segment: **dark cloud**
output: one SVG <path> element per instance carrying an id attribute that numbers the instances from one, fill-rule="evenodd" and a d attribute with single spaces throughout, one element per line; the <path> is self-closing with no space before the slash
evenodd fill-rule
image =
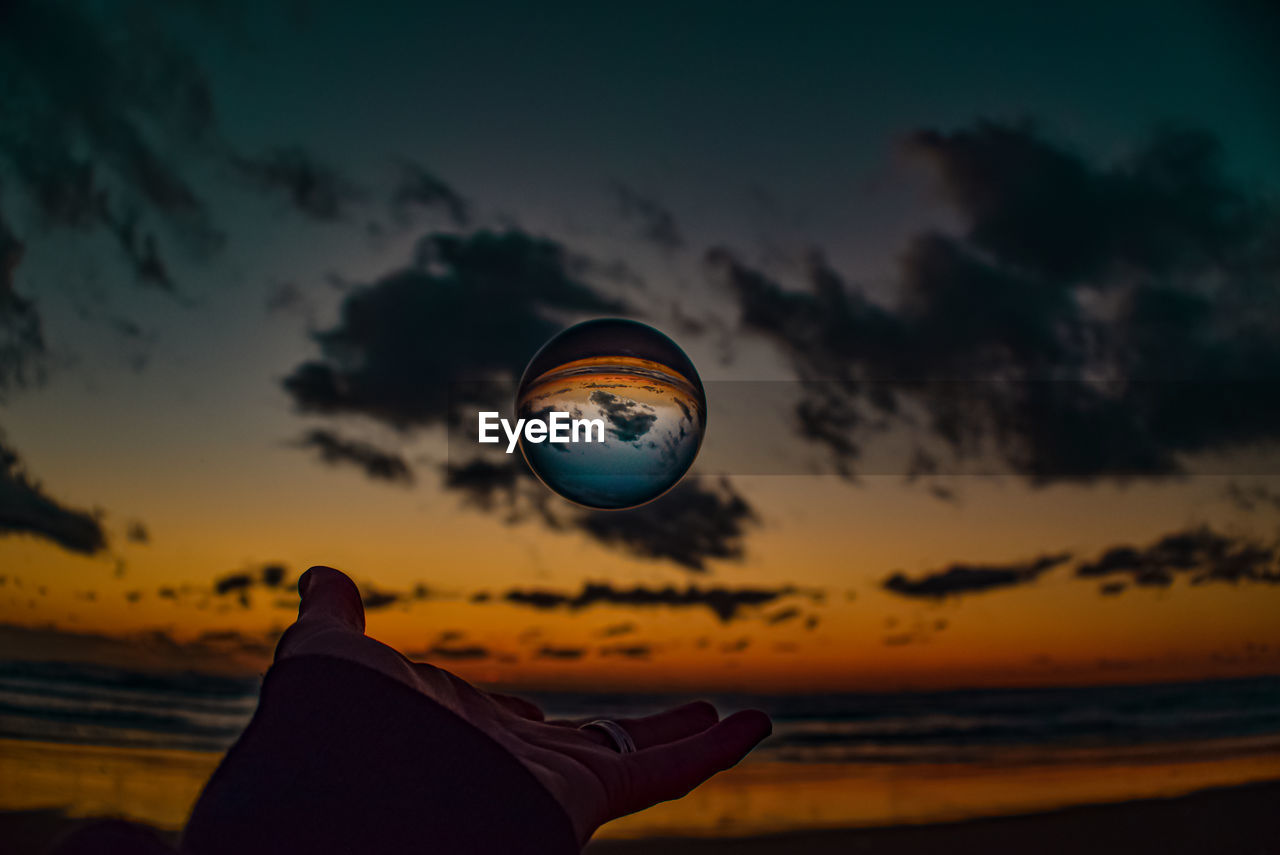
<path id="1" fill-rule="evenodd" d="M 65 507 L 47 494 L 41 484 L 26 472 L 16 451 L 8 446 L 0 433 L 0 535 L 26 534 L 44 538 L 74 552 L 94 554 L 106 548 L 106 536 L 96 515 Z M 15 274 L 25 247 L 11 232 L 4 218 L 0 215 L 0 404 L 11 390 L 32 384 L 42 379 L 41 365 L 46 349 L 40 321 L 33 304 L 15 291 Z M 0 122 L 3 118 L 4 105 L 0 104 Z M 0 48 L 5 37 L 0 33 Z"/>
<path id="2" fill-rule="evenodd" d="M 148 530 L 143 522 L 134 520 L 130 523 L 126 532 L 126 538 L 131 542 L 139 544 L 146 544 L 150 543 L 150 535 Z"/>
<path id="3" fill-rule="evenodd" d="M 536 656 L 539 658 L 561 660 L 576 660 L 582 658 L 586 652 L 585 648 L 575 647 L 560 647 L 548 645 L 544 645 L 537 651 Z"/>
<path id="4" fill-rule="evenodd" d="M 1076 569 L 1077 577 L 1124 582 L 1140 587 L 1169 587 L 1177 576 L 1188 576 L 1193 585 L 1212 582 L 1280 584 L 1280 553 L 1275 546 L 1266 546 L 1246 538 L 1219 534 L 1205 526 L 1166 535 L 1144 547 L 1118 546 L 1108 549 L 1093 561 L 1080 564 Z M 1119 594 L 1119 590 L 1104 590 L 1104 594 Z"/>
<path id="5" fill-rule="evenodd" d="M 799 608 L 795 607 L 785 607 L 765 616 L 765 622 L 769 625 L 778 625 L 795 619 L 799 617 L 801 613 Z"/>
<path id="6" fill-rule="evenodd" d="M 557 243 L 516 232 L 479 232 L 464 236 L 433 234 L 421 240 L 416 263 L 355 289 L 345 298 L 337 326 L 314 334 L 321 358 L 300 364 L 283 382 L 300 411 L 324 414 L 360 413 L 402 429 L 441 422 L 446 414 L 450 382 L 468 379 L 515 382 L 531 355 L 563 325 L 551 316 L 564 313 L 619 313 L 626 307 L 577 278 L 578 261 Z M 465 326 L 455 322 L 460 316 L 469 319 Z"/>
<path id="7" fill-rule="evenodd" d="M 295 589 L 296 575 L 284 564 L 277 562 L 268 562 L 257 567 L 241 570 L 218 577 L 212 585 L 211 592 L 216 597 L 233 596 L 243 608 L 248 608 L 252 603 L 251 593 L 256 589 L 264 589 L 272 594 L 274 605 L 281 608 L 294 608 L 297 604 Z M 359 587 L 365 609 L 371 611 L 449 595 L 437 593 L 420 582 L 407 591 L 386 589 L 369 582 L 360 582 Z M 451 640 L 442 636 L 442 641 Z M 182 592 L 187 593 L 185 585 Z"/>
<path id="8" fill-rule="evenodd" d="M 653 588 L 640 585 L 629 588 L 618 588 L 609 583 L 585 583 L 579 592 L 573 593 L 544 589 L 511 589 L 501 597 L 505 602 L 543 610 L 564 609 L 574 611 L 598 605 L 637 607 L 706 608 L 713 612 L 719 620 L 726 623 L 736 618 L 743 609 L 767 605 L 796 592 L 791 588 L 737 588 L 689 586 L 683 589 L 672 586 Z"/>
<path id="9" fill-rule="evenodd" d="M 105 533 L 97 517 L 87 512 L 65 507 L 47 494 L 41 485 L 27 474 L 18 456 L 0 439 L 0 535 L 29 535 L 43 538 L 73 552 L 91 555 L 103 551 L 107 544 Z"/>
<path id="10" fill-rule="evenodd" d="M 912 136 L 909 146 L 936 166 L 948 197 L 968 219 L 967 238 L 972 245 L 1007 263 L 1011 269 L 1034 271 L 1046 282 L 1084 282 L 1096 287 L 1110 285 L 1117 268 L 1163 275 L 1180 270 L 1209 270 L 1238 255 L 1273 226 L 1261 198 L 1233 184 L 1222 174 L 1220 145 L 1210 134 L 1193 131 L 1166 131 L 1156 135 L 1129 158 L 1106 168 L 1094 166 L 1076 153 L 1047 142 L 1033 127 L 983 122 L 972 128 L 948 133 L 928 129 Z"/>
<path id="11" fill-rule="evenodd" d="M 84 231 L 102 230 L 116 241 L 140 280 L 167 288 L 173 286 L 158 252 L 157 226 L 162 225 L 179 243 L 202 252 L 216 248 L 221 240 L 201 199 L 170 158 L 170 151 L 203 147 L 205 151 L 219 151 L 210 86 L 188 50 L 164 36 L 166 9 L 133 3 L 127 16 L 76 4 L 20 0 L 6 5 L 4 27 L 0 29 L 0 77 L 11 85 L 0 107 L 0 174 L 10 179 L 4 188 L 21 194 L 46 224 Z"/>
<path id="12" fill-rule="evenodd" d="M 949 502 L 957 501 L 958 497 L 953 489 L 942 485 L 932 484 L 928 488 L 931 495 L 940 501 Z"/>
<path id="13" fill-rule="evenodd" d="M 405 459 L 398 454 L 381 449 L 368 442 L 345 438 L 330 430 L 318 428 L 306 432 L 296 443 L 298 447 L 315 449 L 321 460 L 330 465 L 352 465 L 359 468 L 371 479 L 407 485 L 413 484 L 414 476 Z"/>
<path id="14" fill-rule="evenodd" d="M 949 623 L 946 619 L 936 618 L 931 620 L 923 615 L 917 615 L 909 626 L 902 628 L 895 632 L 888 632 L 882 639 L 882 643 L 886 646 L 894 647 L 929 642 L 939 633 L 947 629 Z M 893 630 L 899 626 L 899 620 L 895 616 L 885 620 L 885 630 Z"/>
<path id="15" fill-rule="evenodd" d="M 1263 484 L 1243 485 L 1233 481 L 1228 483 L 1225 492 L 1226 498 L 1243 511 L 1251 512 L 1263 509 L 1269 509 L 1280 510 L 1280 493 Z"/>
<path id="16" fill-rule="evenodd" d="M 522 459 L 494 463 L 482 458 L 463 464 L 450 464 L 445 471 L 445 486 L 460 492 L 465 502 L 484 511 L 502 513 L 507 523 L 518 524 L 533 519 L 556 531 L 580 531 L 600 543 L 638 557 L 667 561 L 692 572 L 705 572 L 709 560 L 738 561 L 745 555 L 744 541 L 749 529 L 758 519 L 753 507 L 726 478 L 716 480 L 687 478 L 659 500 L 624 512 L 592 511 L 558 501 L 533 476 Z"/>
<path id="17" fill-rule="evenodd" d="M 545 491 L 532 491 L 533 477 L 521 461 L 505 461 L 498 463 L 482 458 L 477 458 L 462 464 L 448 464 L 444 470 L 444 487 L 460 492 L 465 503 L 484 511 L 504 510 L 511 522 L 523 521 L 527 512 L 527 505 L 545 506 Z"/>
<path id="18" fill-rule="evenodd" d="M 1051 555 L 1045 555 L 1029 561 L 1000 565 L 982 565 L 954 564 L 946 568 L 911 578 L 900 572 L 891 575 L 882 582 L 883 589 L 902 596 L 937 599 L 1029 584 L 1048 571 L 1070 560 L 1069 552 Z"/>
<path id="19" fill-rule="evenodd" d="M 271 588 L 279 588 L 284 584 L 289 571 L 284 565 L 276 563 L 270 563 L 262 566 L 259 572 L 259 578 L 262 585 Z"/>
<path id="20" fill-rule="evenodd" d="M 363 605 L 366 610 L 376 610 L 389 607 L 405 600 L 405 595 L 398 592 L 379 589 L 369 584 L 360 586 Z"/>
<path id="21" fill-rule="evenodd" d="M 852 471 L 874 426 L 903 417 L 908 400 L 924 409 L 928 434 L 958 459 L 994 456 L 1035 483 L 1174 474 L 1183 470 L 1186 456 L 1241 448 L 1280 437 L 1280 295 L 1267 285 L 1280 271 L 1280 210 L 1266 195 L 1227 178 L 1217 141 L 1203 132 L 1165 131 L 1121 161 L 1101 166 L 1046 140 L 1031 127 L 983 123 L 951 133 L 924 131 L 911 137 L 909 148 L 936 168 L 944 191 L 964 223 L 961 235 L 918 234 L 903 251 L 896 303 L 881 306 L 846 284 L 820 257 L 813 258 L 803 290 L 790 290 L 718 249 L 708 259 L 737 299 L 744 328 L 768 337 L 786 354 L 807 390 L 795 418 L 801 435 L 830 449 L 842 471 Z"/>
<path id="22" fill-rule="evenodd" d="M 256 580 L 252 574 L 245 572 L 236 572 L 221 577 L 214 582 L 213 589 L 215 594 L 219 596 L 247 590 L 255 584 Z"/>
<path id="23" fill-rule="evenodd" d="M 251 604 L 251 591 L 257 587 L 275 591 L 281 591 L 289 587 L 292 577 L 286 565 L 276 562 L 269 562 L 256 567 L 225 574 L 215 579 L 210 590 L 215 597 L 233 596 L 242 608 L 248 608 Z M 287 600 L 283 602 L 277 601 L 276 605 L 293 607 L 297 601 Z M 183 586 L 182 593 L 188 593 L 187 586 Z"/>
<path id="24" fill-rule="evenodd" d="M 1205 525 L 1165 535 L 1145 546 L 1118 545 L 1105 550 L 1092 560 L 1077 562 L 1073 572 L 1074 578 L 1100 581 L 1099 594 L 1113 597 L 1133 587 L 1170 588 L 1179 577 L 1186 577 L 1193 586 L 1214 582 L 1280 584 L 1280 545 L 1263 543 L 1245 536 L 1221 535 Z M 942 570 L 911 578 L 898 571 L 881 582 L 884 589 L 906 597 L 935 599 L 1002 589 L 1031 583 L 1050 570 L 1071 560 L 1071 554 L 1064 552 L 1040 557 L 1031 561 L 1001 565 L 954 564 Z M 885 623 L 890 630 L 897 623 L 895 618 Z M 946 629 L 944 621 L 932 631 Z"/>
<path id="25" fill-rule="evenodd" d="M 669 561 L 685 569 L 698 572 L 705 571 L 708 559 L 740 560 L 745 552 L 743 542 L 748 526 L 757 520 L 753 507 L 733 487 L 727 478 L 713 481 L 687 478 L 658 501 L 624 512 L 586 512 L 573 519 L 572 524 L 599 542 L 615 546 L 640 557 Z"/>
<path id="26" fill-rule="evenodd" d="M 193 31 L 214 36 L 241 29 L 233 19 L 243 12 L 242 5 L 129 2 L 122 8 L 39 0 L 12 0 L 3 4 L 4 24 L 0 29 L 0 78 L 9 84 L 0 106 L 0 191 L 32 213 L 31 233 L 46 233 L 51 226 L 80 235 L 106 235 L 138 282 L 172 292 L 177 290 L 169 259 L 177 249 L 184 259 L 202 261 L 221 249 L 226 240 L 193 176 L 211 172 L 215 181 L 230 174 L 264 194 L 283 196 L 291 207 L 316 220 L 335 220 L 361 195 L 347 181 L 301 146 L 272 146 L 261 154 L 245 154 L 222 132 L 207 76 L 186 39 Z M 7 312 L 0 308 L 0 328 Z"/>
<path id="27" fill-rule="evenodd" d="M 390 208 L 393 218 L 402 225 L 408 225 L 416 211 L 442 209 L 454 224 L 459 227 L 466 227 L 471 219 L 470 208 L 466 201 L 449 185 L 432 173 L 416 163 L 405 161 L 400 164 L 400 176 L 390 198 Z"/>
<path id="28" fill-rule="evenodd" d="M 235 572 L 216 579 L 213 585 L 213 593 L 219 597 L 234 595 L 242 608 L 248 608 L 251 602 L 249 592 L 257 580 L 254 575 L 247 572 Z"/>
<path id="29" fill-rule="evenodd" d="M 623 184 L 615 184 L 613 188 L 622 216 L 638 226 L 640 237 L 668 251 L 678 250 L 684 246 L 685 241 L 671 211 L 654 199 L 644 195 Z"/>
<path id="30" fill-rule="evenodd" d="M 70 662 L 91 662 L 124 669 L 177 674 L 200 672 L 200 684 L 207 687 L 210 673 L 232 673 L 249 678 L 242 690 L 251 693 L 257 684 L 256 675 L 269 660 L 281 630 L 273 628 L 261 633 L 252 633 L 229 629 L 211 629 L 190 638 L 180 639 L 169 630 L 155 629 L 119 635 L 79 632 L 46 626 L 23 626 L 0 623 L 0 659 L 59 662 L 59 668 Z M 118 681 L 123 675 L 115 672 L 111 678 Z"/>
<path id="31" fill-rule="evenodd" d="M 300 213 L 317 220 L 336 220 L 344 215 L 346 206 L 359 197 L 358 192 L 330 166 L 319 162 L 305 150 L 296 146 L 276 147 L 258 156 L 234 155 L 230 164 L 243 177 L 262 190 L 281 194 Z"/>
<path id="32" fill-rule="evenodd" d="M 8 390 L 27 385 L 39 379 L 41 362 L 46 352 L 45 342 L 39 317 L 32 302 L 18 294 L 16 287 L 16 272 L 24 253 L 24 246 L 11 231 L 4 218 L 0 214 L 0 402 Z"/>
<path id="33" fill-rule="evenodd" d="M 490 658 L 492 654 L 488 647 L 480 645 L 454 645 L 443 643 L 437 643 L 419 654 L 413 656 L 431 660 L 472 661 Z"/>
<path id="34" fill-rule="evenodd" d="M 273 604 L 279 608 L 297 608 L 297 599 L 293 590 L 295 577 L 283 563 L 265 563 L 260 567 L 228 573 L 215 579 L 209 592 L 216 596 L 232 596 L 242 608 L 248 608 L 252 603 L 252 591 L 262 589 L 274 594 Z M 360 582 L 360 594 L 366 610 L 370 612 L 436 596 L 424 585 L 418 585 L 407 591 L 385 589 L 369 582 Z M 188 593 L 185 585 L 182 594 Z"/>
<path id="35" fill-rule="evenodd" d="M 600 655 L 608 657 L 617 656 L 633 659 L 646 659 L 653 653 L 653 647 L 648 644 L 621 644 L 604 646 L 599 649 Z"/>

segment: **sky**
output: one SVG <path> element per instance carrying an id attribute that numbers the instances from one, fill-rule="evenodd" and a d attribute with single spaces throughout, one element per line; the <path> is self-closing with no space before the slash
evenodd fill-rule
<path id="1" fill-rule="evenodd" d="M 638 9 L 388 6 L 295 2 L 279 10 L 131 3 L 16 2 L 0 34 L 0 656 L 97 661 L 133 667 L 260 671 L 297 605 L 292 583 L 309 564 L 339 566 L 363 587 L 372 635 L 476 680 L 514 686 L 778 691 L 1197 679 L 1280 670 L 1280 465 L 1280 235 L 1277 19 L 1262 6 L 1185 3 L 982 5 L 699 4 Z M 446 434 L 449 390 L 479 377 L 510 385 L 545 340 L 577 319 L 630 316 L 660 328 L 683 346 L 708 386 L 708 429 L 699 464 L 674 492 L 639 510 L 591 513 L 551 495 L 519 462 Z"/>

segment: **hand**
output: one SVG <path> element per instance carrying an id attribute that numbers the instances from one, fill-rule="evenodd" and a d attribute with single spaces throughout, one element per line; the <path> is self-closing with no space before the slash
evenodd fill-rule
<path id="1" fill-rule="evenodd" d="M 579 722 L 547 722 L 536 705 L 521 699 L 482 691 L 449 672 L 428 664 L 413 662 L 394 649 L 365 635 L 364 609 L 356 586 L 346 575 L 329 567 L 313 567 L 298 580 L 301 599 L 298 621 L 284 633 L 275 652 L 276 662 L 292 656 L 323 654 L 358 662 L 411 686 L 452 711 L 502 745 L 540 781 L 566 811 L 581 844 L 604 822 L 686 794 L 716 773 L 733 766 L 772 731 L 769 717 L 760 711 L 743 711 L 721 720 L 710 703 L 697 702 L 642 718 L 617 720 L 631 736 L 639 750 L 624 756 L 615 750 L 609 737 L 596 729 L 579 730 Z"/>

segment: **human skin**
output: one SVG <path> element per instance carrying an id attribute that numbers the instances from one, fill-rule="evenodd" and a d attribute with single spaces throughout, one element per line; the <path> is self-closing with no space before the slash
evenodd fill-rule
<path id="1" fill-rule="evenodd" d="M 585 843 L 599 826 L 608 821 L 684 795 L 715 774 L 735 765 L 772 731 L 768 715 L 751 709 L 720 719 L 711 703 L 695 702 L 642 718 L 616 720 L 631 736 L 639 750 L 627 756 L 616 752 L 609 737 L 596 728 L 579 729 L 581 722 L 546 721 L 540 708 L 526 700 L 481 690 L 442 668 L 412 661 L 394 648 L 365 635 L 364 609 L 357 586 L 341 571 L 321 566 L 311 568 L 299 579 L 300 604 L 298 620 L 284 633 L 275 651 L 276 662 L 302 655 L 333 656 L 360 663 L 409 686 L 447 708 L 496 741 L 533 774 L 563 808 L 581 845 Z"/>

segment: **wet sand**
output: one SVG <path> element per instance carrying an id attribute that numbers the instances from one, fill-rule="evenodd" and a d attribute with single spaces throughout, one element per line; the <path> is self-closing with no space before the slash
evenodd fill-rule
<path id="1" fill-rule="evenodd" d="M 1204 855 L 1227 852 L 1237 855 L 1266 855 L 1280 852 L 1280 781 L 1208 790 L 1181 797 L 1068 808 L 1042 813 L 941 824 L 801 832 L 744 838 L 607 840 L 591 844 L 587 855 L 781 855 L 785 853 L 876 855 L 969 855 L 1020 855 L 1031 851 L 1041 855 L 1142 855 Z M 71 819 L 57 810 L 0 812 L 0 849 L 11 855 L 33 855 L 46 851 L 53 841 L 84 820 Z M 175 832 L 156 832 L 172 842 Z"/>
<path id="2" fill-rule="evenodd" d="M 1035 814 L 929 825 L 803 832 L 734 839 L 660 839 L 598 842 L 587 848 L 588 855 L 778 855 L 784 853 L 865 855 L 1022 855 L 1082 855 L 1209 855 L 1215 853 L 1258 855 L 1280 852 L 1280 781 L 1202 791 L 1181 797 L 1076 807 Z"/>

